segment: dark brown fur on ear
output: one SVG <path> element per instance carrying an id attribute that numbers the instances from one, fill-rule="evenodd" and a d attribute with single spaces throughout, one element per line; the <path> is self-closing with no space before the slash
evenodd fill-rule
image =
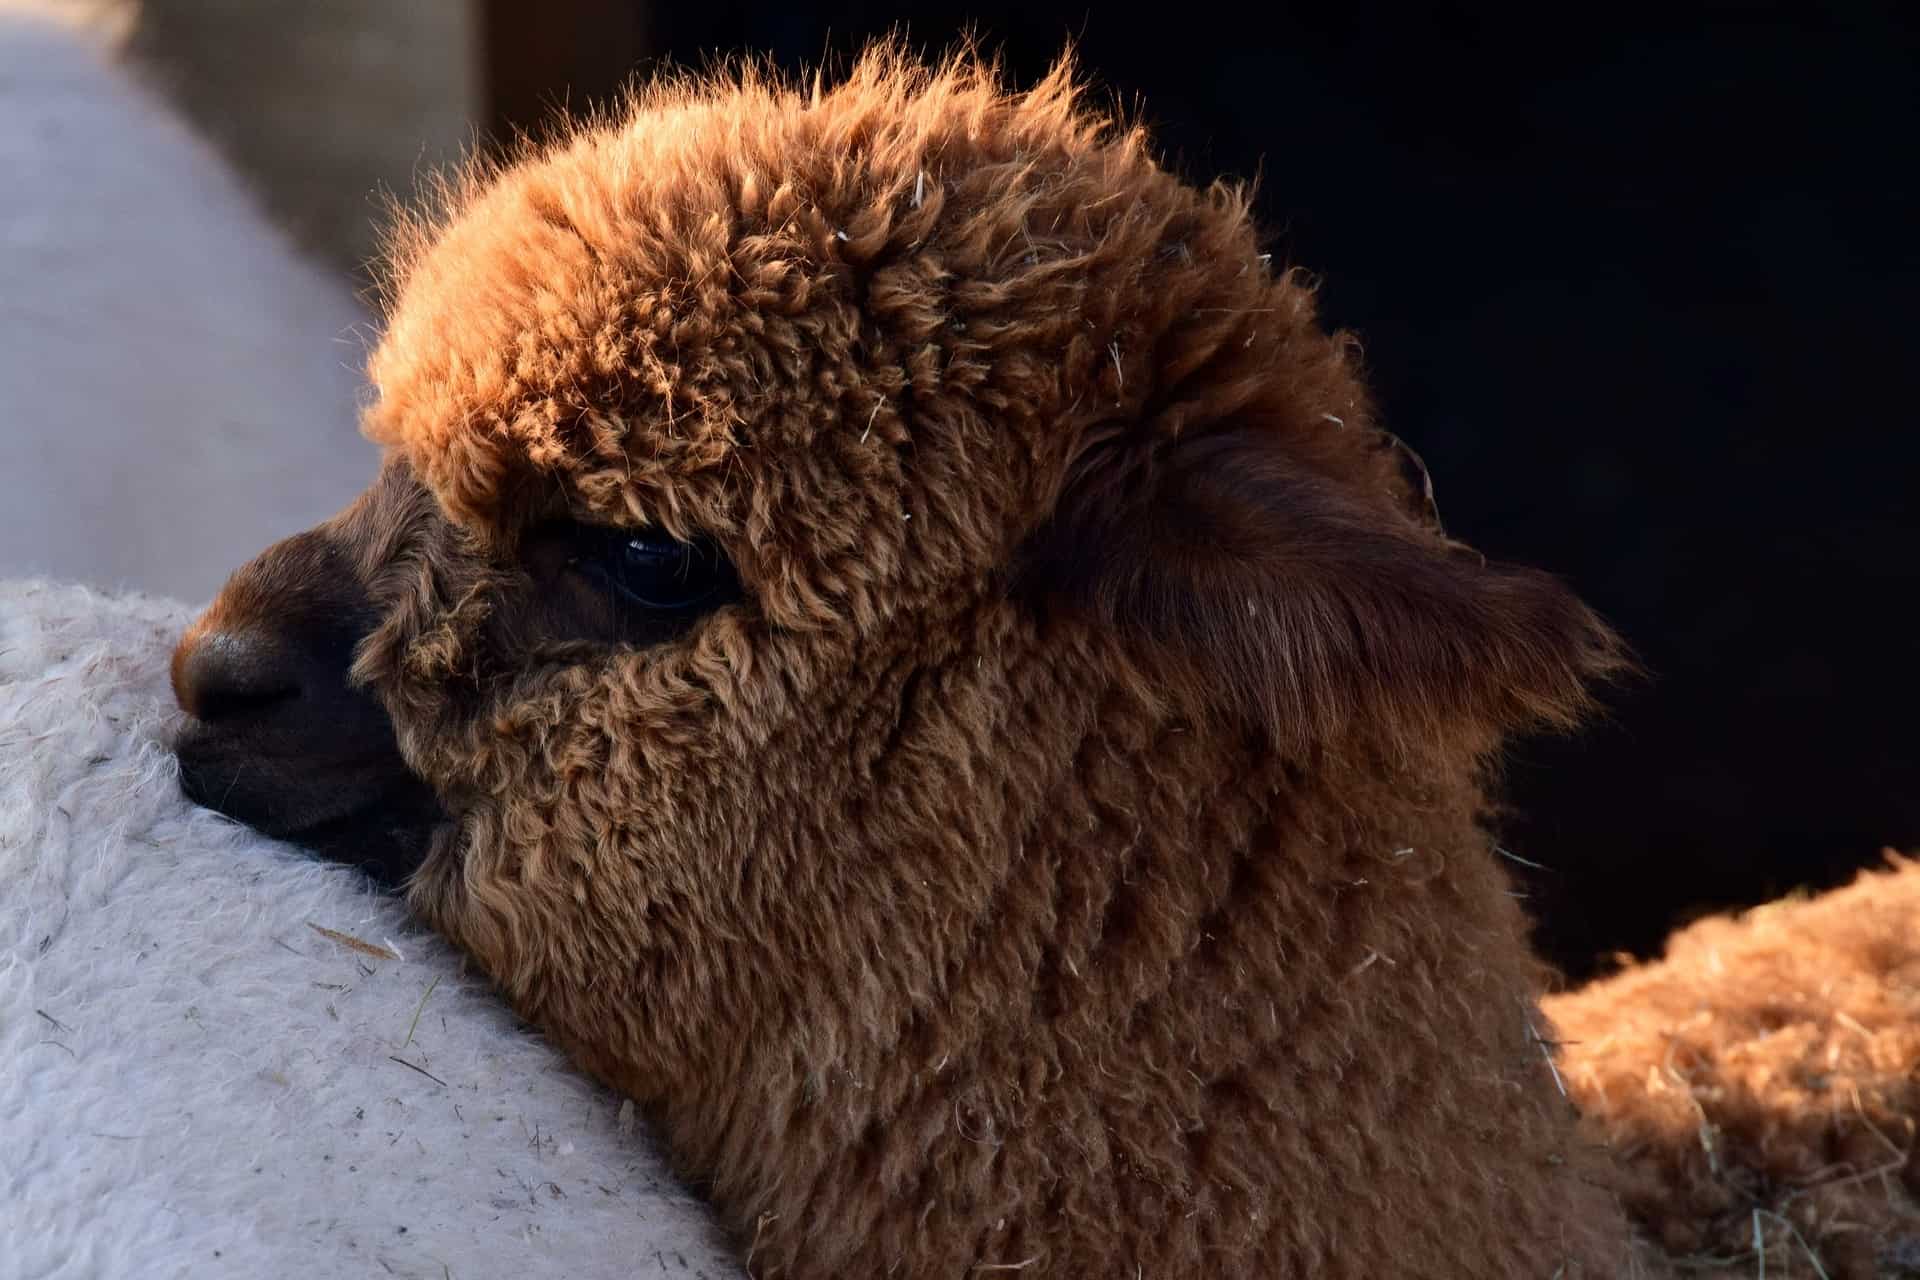
<path id="1" fill-rule="evenodd" d="M 1570 726 L 1589 705 L 1588 685 L 1626 665 L 1619 640 L 1567 587 L 1540 571 L 1489 562 L 1411 518 L 1387 491 L 1369 495 L 1289 457 L 1271 435 L 1250 429 L 1227 429 L 1147 446 L 1117 436 L 1083 452 L 1051 520 L 1033 544 L 1025 586 L 1116 631 L 1145 657 L 1149 673 L 1195 709 L 1246 718 L 1293 751 L 1362 736 L 1399 750 L 1463 746 L 1484 749 L 1504 730 Z"/>

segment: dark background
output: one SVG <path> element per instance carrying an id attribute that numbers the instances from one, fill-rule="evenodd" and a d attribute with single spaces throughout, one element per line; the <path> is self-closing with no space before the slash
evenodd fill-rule
<path id="1" fill-rule="evenodd" d="M 1842 880 L 1888 847 L 1920 847 L 1920 696 L 1914 611 L 1920 536 L 1912 316 L 1920 291 L 1920 5 L 1679 8 L 1644 26 L 1547 5 L 1531 20 L 1461 8 L 1155 6 L 1036 3 L 915 7 L 905 29 L 913 43 L 938 52 L 970 28 L 1023 85 L 1040 76 L 1070 36 L 1103 93 L 1149 120 L 1169 163 L 1195 180 L 1260 174 L 1260 210 L 1278 258 L 1317 273 L 1326 317 L 1361 334 L 1387 424 L 1425 456 L 1450 530 L 1489 553 L 1556 569 L 1629 637 L 1651 676 L 1613 696 L 1611 722 L 1574 741 L 1522 743 L 1509 769 L 1508 846 L 1547 870 L 1523 872 L 1549 956 L 1577 975 L 1618 949 L 1649 955 L 1677 919 Z M 892 5 L 521 3 L 487 6 L 487 63 L 493 131 L 536 127 L 554 103 L 602 99 L 631 69 L 753 50 L 795 69 L 845 55 L 902 20 Z"/>

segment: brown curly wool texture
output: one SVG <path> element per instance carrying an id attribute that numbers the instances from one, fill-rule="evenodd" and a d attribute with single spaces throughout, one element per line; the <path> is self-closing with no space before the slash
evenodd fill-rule
<path id="1" fill-rule="evenodd" d="M 1612 1145 L 1639 1179 L 1629 1199 L 1633 1213 L 1675 1256 L 1703 1269 L 1717 1262 L 1738 1274 L 1811 1274 L 1812 1259 L 1833 1279 L 1920 1275 L 1920 1174 L 1912 1161 L 1920 1096 L 1920 864 L 1893 858 L 1891 871 L 1863 874 L 1850 886 L 1810 900 L 1782 900 L 1740 915 L 1702 920 L 1672 937 L 1664 958 L 1545 1002 L 1566 1043 L 1561 1069 L 1595 1136 Z"/>
<path id="2" fill-rule="evenodd" d="M 1372 422 L 1349 342 L 1322 332 L 1300 280 L 1268 269 L 1240 190 L 1189 188 L 1157 166 L 1142 136 L 1088 112 L 1066 67 L 1021 95 L 966 58 L 930 70 L 880 49 L 832 88 L 803 92 L 755 74 L 663 84 L 612 117 L 453 191 L 440 214 L 403 235 L 367 429 L 395 455 L 363 522 L 386 525 L 359 569 L 381 616 L 355 667 L 386 702 L 405 754 L 455 817 L 409 890 L 418 910 L 476 957 L 520 1009 L 596 1073 L 655 1108 L 682 1168 L 714 1199 L 757 1276 L 1602 1276 L 1627 1270 L 1627 1231 L 1601 1156 L 1580 1139 L 1551 1069 L 1522 917 L 1482 825 L 1481 770 L 1509 729 L 1572 723 L 1618 656 L 1607 631 L 1551 578 L 1481 561 L 1433 529 Z M 642 647 L 588 643 L 550 627 L 522 553 L 531 531 L 558 517 L 711 537 L 736 562 L 746 595 L 674 640 Z"/>

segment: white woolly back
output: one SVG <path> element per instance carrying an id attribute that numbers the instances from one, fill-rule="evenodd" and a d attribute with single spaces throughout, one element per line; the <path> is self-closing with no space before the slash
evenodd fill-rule
<path id="1" fill-rule="evenodd" d="M 75 29 L 15 0 L 0 0 L 0 573 L 46 575 L 208 600 L 230 571 L 265 546 L 334 512 L 371 478 L 378 454 L 356 434 L 367 319 L 344 280 L 299 257 L 213 150 Z"/>
<path id="2" fill-rule="evenodd" d="M 738 1276 L 704 1209 L 678 1187 L 618 1099 L 572 1072 L 548 1046 L 525 1031 L 458 958 L 350 872 L 316 863 L 182 800 L 166 743 L 174 715 L 165 682 L 168 653 L 191 611 L 150 597 L 107 598 L 80 587 L 0 582 L 0 1274 L 12 1280 L 52 1277 L 553 1277 Z"/>

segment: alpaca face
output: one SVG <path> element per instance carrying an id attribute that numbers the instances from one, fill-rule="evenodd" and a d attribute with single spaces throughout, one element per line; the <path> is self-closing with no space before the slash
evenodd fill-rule
<path id="1" fill-rule="evenodd" d="M 382 617 L 369 587 L 415 556 L 457 573 L 462 541 L 438 512 L 404 460 L 395 459 L 363 497 L 334 521 L 282 542 L 237 573 L 176 650 L 172 674 L 177 698 L 192 720 L 177 746 L 187 796 L 265 831 L 360 867 L 383 884 L 398 887 L 414 872 L 447 814 L 399 753 L 391 720 L 366 681 L 352 677 L 353 654 Z M 492 637 L 538 637 L 538 643 L 590 653 L 616 646 L 652 648 L 681 636 L 708 613 L 741 600 L 739 579 L 723 553 L 708 540 L 686 543 L 649 531 L 583 525 L 561 519 L 526 531 L 512 575 L 501 575 L 489 604 Z M 494 649 L 503 664 L 527 662 L 533 656 L 502 641 Z"/>
<path id="2" fill-rule="evenodd" d="M 786 1186 L 764 1135 L 786 1132 L 811 1160 L 837 1150 L 907 1200 L 926 1169 L 975 1188 L 940 1213 L 1024 1214 L 1018 1180 L 976 1184 L 979 1142 L 897 1167 L 866 1149 L 872 1107 L 904 1107 L 903 1082 L 962 1070 L 929 1133 L 994 1131 L 1066 1089 L 1096 1090 L 1113 1067 L 1068 1066 L 1042 1029 L 1113 1000 L 1114 1017 L 1075 1032 L 1074 1053 L 1141 1054 L 1156 1009 L 1253 1008 L 1279 1033 L 1278 983 L 1299 980 L 1256 863 L 1275 841 L 1327 842 L 1295 812 L 1348 778 L 1357 798 L 1456 785 L 1508 727 L 1569 720 L 1615 655 L 1607 632 L 1551 578 L 1484 563 L 1440 535 L 1370 418 L 1344 342 L 1320 332 L 1299 282 L 1267 269 L 1239 195 L 1188 189 L 1078 107 L 1065 77 L 1015 98 L 965 68 L 930 77 L 879 57 L 818 101 L 757 84 L 662 91 L 622 124 L 594 129 L 457 196 L 443 219 L 405 241 L 367 429 L 390 453 L 382 478 L 353 509 L 243 568 L 180 650 L 181 703 L 207 721 L 181 747 L 192 794 L 298 840 L 350 813 L 355 844 L 322 846 L 406 881 L 411 901 L 591 1070 L 668 1110 L 674 1141 L 748 1223 Z M 1183 997 L 1184 967 L 1245 926 L 1231 994 Z M 1245 1022 L 1181 1031 L 1180 1088 L 1206 1052 L 1238 1053 Z M 1241 1157 L 1187 1143 L 1179 1157 L 1139 1148 L 1130 1167 Z M 1521 956 L 1512 903 L 1486 890 L 1487 918 Z M 219 653 L 280 655 L 297 675 L 221 661 Z M 1252 1095 L 1236 1084 L 1193 1105 L 1239 1107 Z M 271 746 L 280 765 L 251 775 L 233 764 Z M 1506 1022 L 1524 981 L 1497 996 Z"/>
<path id="3" fill-rule="evenodd" d="M 424 493 L 398 464 L 339 518 L 275 545 L 232 577 L 214 604 L 187 633 L 176 650 L 171 671 L 176 698 L 191 718 L 176 747 L 185 795 L 263 831 L 357 866 L 385 884 L 398 884 L 416 867 L 441 812 L 432 792 L 401 759 L 390 720 L 373 693 L 347 679 L 355 648 L 379 618 L 367 587 L 367 567 L 390 547 L 393 533 L 429 519 Z"/>

